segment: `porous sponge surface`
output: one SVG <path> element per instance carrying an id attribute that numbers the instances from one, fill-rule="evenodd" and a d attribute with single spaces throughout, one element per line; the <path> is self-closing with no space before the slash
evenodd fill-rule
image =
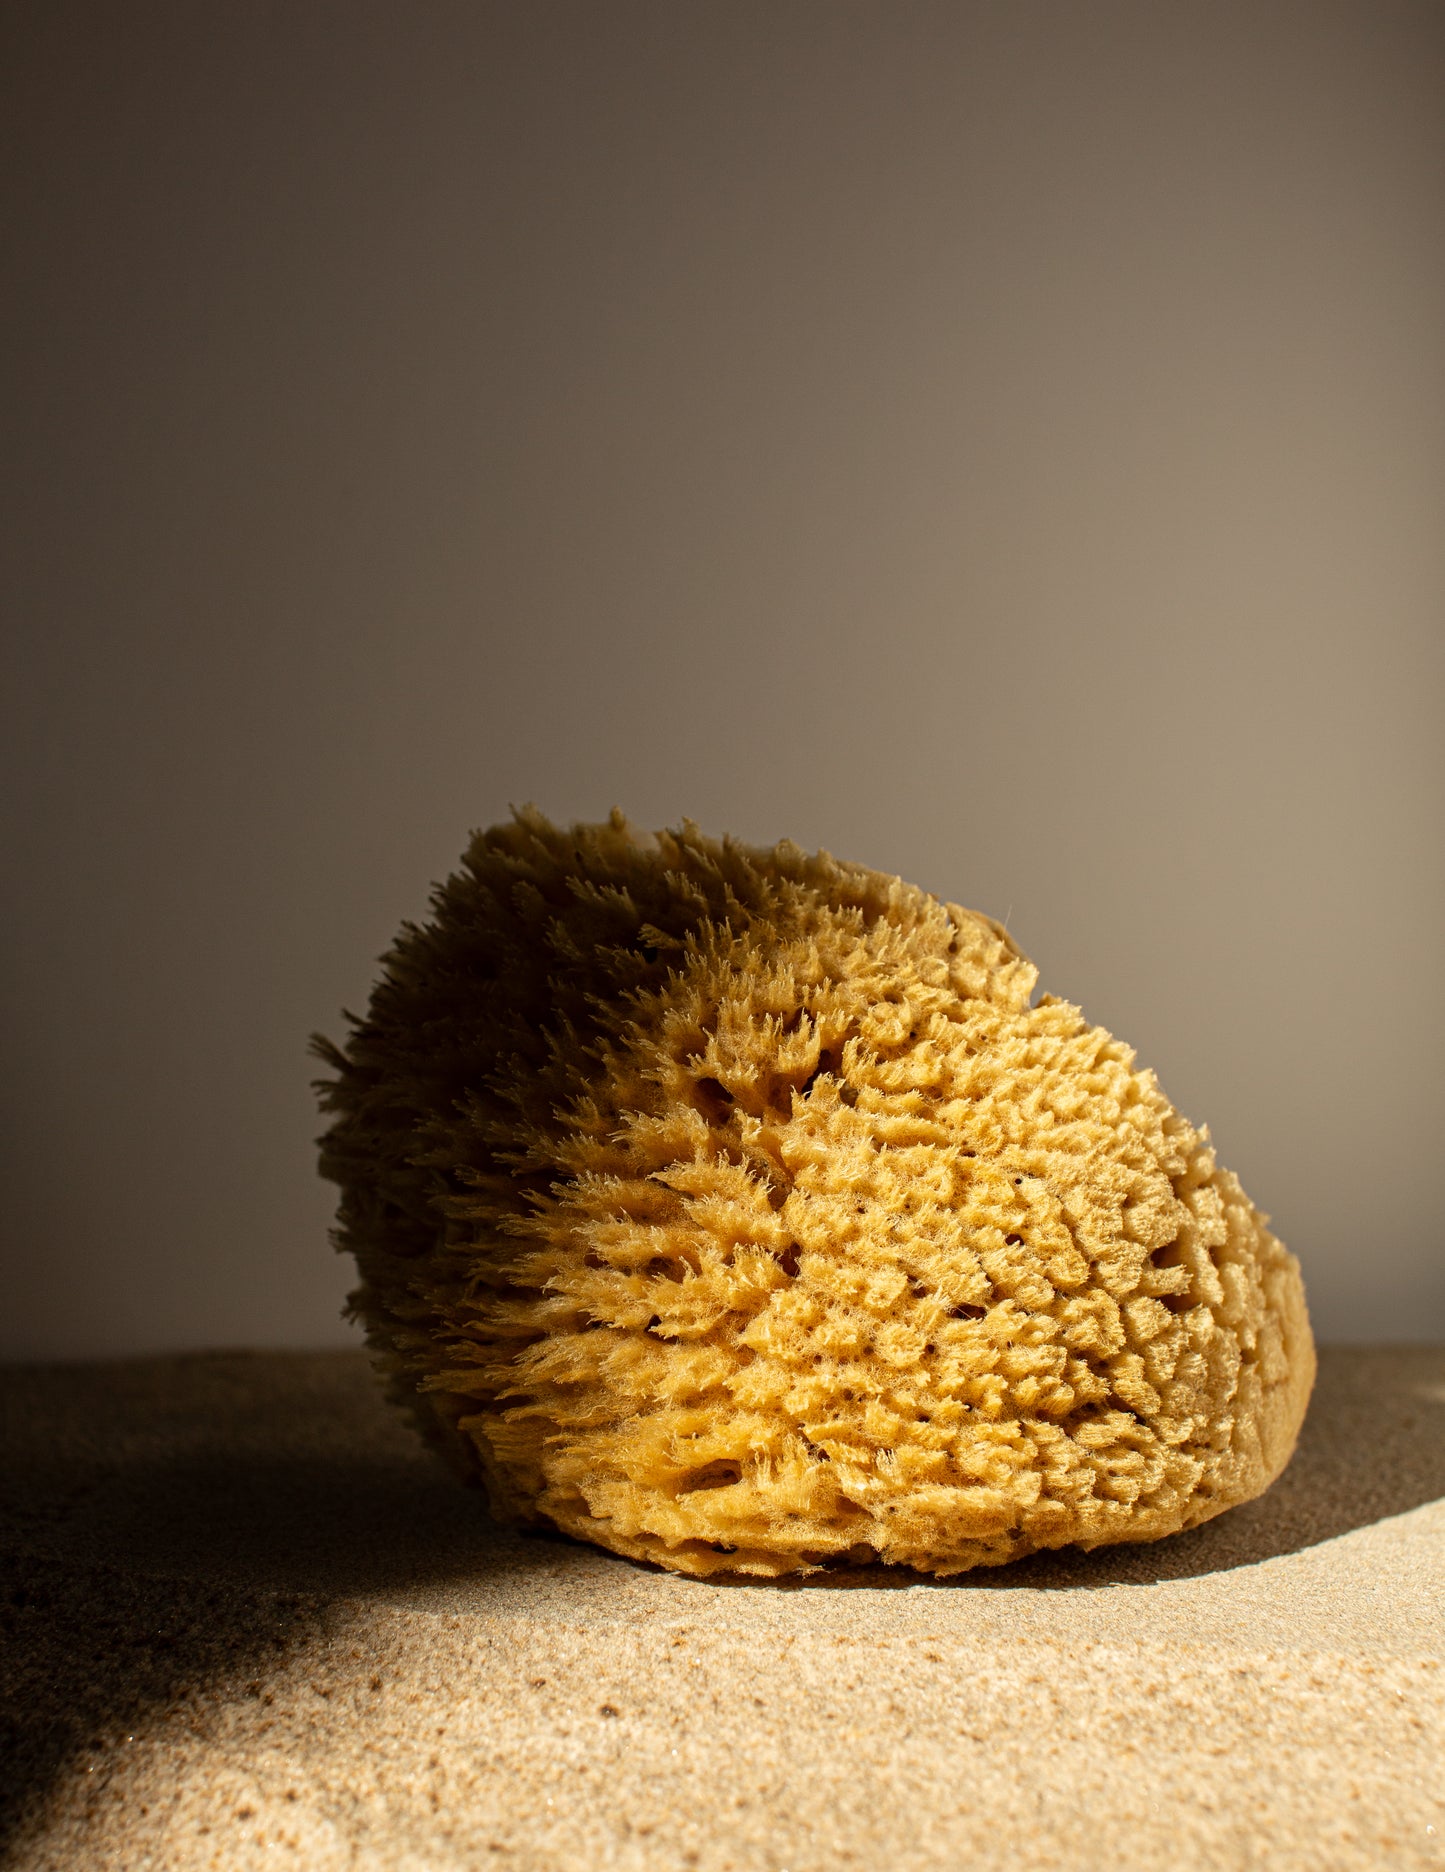
<path id="1" fill-rule="evenodd" d="M 1315 1371 L 1299 1268 L 1209 1146 L 1119 1041 L 1049 994 L 1030 1004 L 1038 975 L 998 924 L 888 876 L 784 843 L 765 851 L 683 829 L 647 836 L 623 819 L 560 830 L 531 810 L 478 835 L 423 926 L 405 928 L 344 1050 L 318 1043 L 333 1068 L 321 1169 L 341 1186 L 337 1244 L 355 1254 L 362 1282 L 351 1302 L 394 1394 L 450 1456 L 484 1480 L 495 1512 L 688 1573 L 778 1575 L 876 1559 L 944 1575 L 1063 1545 L 1156 1539 L 1263 1491 L 1291 1455 Z"/>

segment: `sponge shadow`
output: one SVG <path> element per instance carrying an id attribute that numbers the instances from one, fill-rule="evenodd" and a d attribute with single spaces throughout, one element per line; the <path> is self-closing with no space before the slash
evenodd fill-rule
<path id="1" fill-rule="evenodd" d="M 144 1722 L 185 1718 L 199 1698 L 264 1694 L 264 1678 L 317 1636 L 334 1601 L 528 1564 L 528 1548 L 488 1523 L 478 1492 L 459 1487 L 383 1404 L 362 1354 L 254 1356 L 243 1353 L 0 1371 L 3 1470 L 0 1491 L 0 1838 L 23 1861 L 26 1840 L 43 1828 L 47 1792 L 62 1773 L 94 1771 L 99 1795 L 115 1750 Z"/>
<path id="2" fill-rule="evenodd" d="M 60 1567 L 45 1556 L 12 1552 L 0 1556 L 0 1620 L 5 1658 L 0 1704 L 0 1863 L 19 1866 L 33 1864 L 28 1847 L 45 1829 L 48 1794 L 62 1775 L 95 1773 L 91 1803 L 105 1791 L 110 1764 L 133 1732 L 158 1712 L 184 1719 L 198 1697 L 218 1685 L 240 1689 L 252 1672 L 259 1678 L 303 1644 L 314 1628 L 320 1608 L 303 1595 L 253 1594 L 201 1581 L 145 1578 L 111 1566 Z"/>

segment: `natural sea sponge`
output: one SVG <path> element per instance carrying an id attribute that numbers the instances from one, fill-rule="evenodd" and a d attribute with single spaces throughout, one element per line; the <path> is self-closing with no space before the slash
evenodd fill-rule
<path id="1" fill-rule="evenodd" d="M 362 1282 L 351 1302 L 394 1394 L 512 1522 L 546 1526 L 682 1572 L 780 1575 L 875 1559 L 945 1575 L 1052 1547 L 1153 1539 L 1196 1524 L 1264 1490 L 1290 1458 L 1314 1376 L 1314 1354 L 1297 1262 L 1127 1047 L 1049 994 L 1030 1004 L 1037 973 L 999 924 L 887 876 L 785 843 L 766 851 L 684 829 L 647 836 L 622 818 L 561 830 L 532 810 L 477 836 L 422 927 L 406 926 L 344 1051 L 317 1041 L 337 1076 L 320 1089 L 335 1122 L 322 1142 L 322 1172 L 341 1186 L 337 1245 L 355 1254 Z"/>

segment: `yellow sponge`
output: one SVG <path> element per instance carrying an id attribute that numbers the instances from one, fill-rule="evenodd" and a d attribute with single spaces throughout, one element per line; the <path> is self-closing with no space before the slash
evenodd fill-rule
<path id="1" fill-rule="evenodd" d="M 784 843 L 765 851 L 684 828 L 649 837 L 622 818 L 562 831 L 530 809 L 474 838 L 461 871 L 437 890 L 429 923 L 404 929 L 345 1051 L 317 1042 L 333 1068 L 321 1169 L 341 1186 L 337 1245 L 355 1254 L 362 1283 L 351 1301 L 392 1390 L 440 1446 L 485 1483 L 495 1512 L 688 1573 L 778 1575 L 877 1560 L 945 1575 L 1052 1547 L 1152 1539 L 1198 1523 L 1265 1489 L 1290 1457 L 1313 1382 L 1314 1355 L 1298 1267 L 1209 1147 L 1122 1044 L 1050 995 L 1030 1004 L 1037 973 L 997 923 L 892 878 Z"/>

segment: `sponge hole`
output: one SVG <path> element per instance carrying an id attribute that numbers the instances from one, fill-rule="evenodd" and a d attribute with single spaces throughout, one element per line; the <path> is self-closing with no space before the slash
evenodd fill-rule
<path id="1" fill-rule="evenodd" d="M 825 1048 L 820 1050 L 815 1068 L 799 1088 L 799 1096 L 806 1098 L 812 1091 L 818 1079 L 823 1076 L 837 1076 L 841 1063 L 841 1049 Z"/>
<path id="2" fill-rule="evenodd" d="M 741 1480 L 741 1467 L 736 1461 L 718 1460 L 705 1465 L 689 1474 L 679 1486 L 678 1494 L 687 1494 L 733 1486 Z"/>
<path id="3" fill-rule="evenodd" d="M 725 1087 L 715 1077 L 704 1077 L 696 1082 L 694 1090 L 695 1101 L 701 1114 L 712 1124 L 725 1124 L 731 1116 L 735 1101 Z"/>
<path id="4" fill-rule="evenodd" d="M 1150 1253 L 1147 1264 L 1154 1270 L 1162 1271 L 1184 1266 L 1183 1252 L 1177 1238 Z M 1158 1294 L 1157 1297 L 1167 1310 L 1176 1315 L 1190 1311 L 1194 1304 L 1192 1296 L 1192 1282 L 1188 1282 L 1182 1290 Z"/>

